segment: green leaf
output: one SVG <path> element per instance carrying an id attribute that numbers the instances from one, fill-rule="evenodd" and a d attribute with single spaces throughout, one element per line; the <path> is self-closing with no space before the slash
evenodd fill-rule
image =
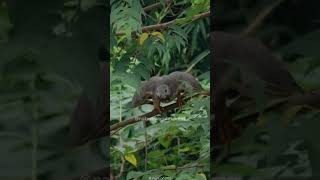
<path id="1" fill-rule="evenodd" d="M 297 127 L 300 128 L 294 133 L 297 133 L 301 136 L 305 138 L 307 147 L 307 151 L 309 152 L 309 157 L 311 162 L 312 172 L 312 176 L 315 177 L 320 176 L 320 155 L 319 157 L 320 151 L 319 135 L 318 132 L 319 132 L 318 128 L 320 124 L 319 120 L 319 113 L 313 113 L 301 120 L 302 121 L 301 126 Z"/>
<path id="2" fill-rule="evenodd" d="M 172 137 L 169 135 L 163 135 L 165 136 L 160 136 L 158 139 L 161 145 L 167 149 L 169 146 L 172 140 Z"/>
<path id="3" fill-rule="evenodd" d="M 165 177 L 166 176 L 169 178 L 167 179 L 172 179 L 173 180 L 173 177 L 175 177 L 176 173 L 175 169 L 171 169 L 173 170 L 166 170 L 163 172 Z"/>
<path id="4" fill-rule="evenodd" d="M 138 58 L 141 62 L 146 68 L 147 71 L 149 72 L 155 69 L 155 66 L 151 59 L 149 59 L 143 56 L 142 56 Z"/>
<path id="5" fill-rule="evenodd" d="M 147 33 L 142 33 L 139 38 L 139 44 L 142 45 L 143 45 L 143 44 L 145 41 L 149 36 L 149 34 Z"/>
<path id="6" fill-rule="evenodd" d="M 166 170 L 176 170 L 177 166 L 176 168 L 176 165 L 167 165 L 169 166 L 164 166 L 159 169 Z"/>
<path id="7" fill-rule="evenodd" d="M 120 73 L 115 73 L 114 76 L 115 79 L 119 79 L 124 83 L 134 88 L 134 89 L 138 89 L 139 88 L 141 83 L 140 79 L 141 78 L 136 75 L 137 74 L 129 73 L 122 73 L 118 72 Z"/>
<path id="8" fill-rule="evenodd" d="M 269 132 L 270 142 L 270 146 L 268 155 L 267 160 L 270 163 L 272 163 L 278 158 L 280 154 L 284 152 L 285 148 L 289 145 L 290 142 L 292 142 L 301 136 L 297 132 L 296 134 L 297 128 L 298 127 L 292 126 L 285 126 L 279 119 L 279 114 L 278 114 L 274 112 L 270 112 L 269 114 L 268 112 L 269 120 L 267 126 L 268 134 Z"/>
<path id="9" fill-rule="evenodd" d="M 182 171 L 184 172 L 179 173 L 179 174 L 176 178 L 176 180 L 180 180 L 193 179 L 194 177 L 193 178 L 190 172 Z"/>
<path id="10" fill-rule="evenodd" d="M 151 35 L 155 36 L 162 40 L 164 42 L 165 41 L 164 37 L 162 33 L 158 31 L 154 31 L 156 32 L 152 32 Z"/>
<path id="11" fill-rule="evenodd" d="M 299 111 L 303 109 L 303 106 L 301 105 L 295 105 L 297 106 L 293 106 L 286 109 L 284 113 L 282 118 L 281 118 L 285 124 L 288 124 L 296 115 Z"/>
<path id="12" fill-rule="evenodd" d="M 293 53 L 297 54 L 298 53 L 307 56 L 316 57 L 320 57 L 320 52 L 318 48 L 320 40 L 320 30 L 316 30 L 303 36 L 292 42 L 286 46 L 281 49 L 281 52 L 286 53 Z"/>
<path id="13" fill-rule="evenodd" d="M 129 154 L 125 155 L 125 159 L 129 162 L 136 167 L 137 167 L 137 160 L 134 154 L 130 153 L 132 154 Z"/>
<path id="14" fill-rule="evenodd" d="M 210 50 L 206 50 L 202 52 L 190 63 L 190 64 L 188 69 L 186 71 L 188 72 L 197 64 L 202 60 L 208 55 L 210 54 Z"/>
<path id="15" fill-rule="evenodd" d="M 263 146 L 255 145 L 255 139 L 259 132 L 260 134 L 261 130 L 260 128 L 256 126 L 251 124 L 250 126 L 246 128 L 240 137 L 236 139 L 232 142 L 232 147 L 234 147 L 232 151 L 234 153 L 240 152 L 243 153 L 249 153 L 258 149 L 258 150 L 262 150 L 265 146 Z"/>
<path id="16" fill-rule="evenodd" d="M 196 175 L 196 180 L 207 180 L 206 175 L 202 173 Z"/>
<path id="17" fill-rule="evenodd" d="M 142 76 L 144 80 L 148 80 L 150 78 L 150 74 L 147 70 L 147 68 L 144 64 L 140 64 L 136 66 L 134 70 L 134 73 L 137 74 L 141 75 Z"/>
<path id="18" fill-rule="evenodd" d="M 126 180 L 134 180 L 132 179 L 137 180 L 145 174 L 143 172 L 133 171 L 129 171 L 129 172 L 126 177 Z"/>
<path id="19" fill-rule="evenodd" d="M 186 146 L 184 147 L 179 149 L 179 152 L 187 152 L 191 150 L 190 147 Z"/>

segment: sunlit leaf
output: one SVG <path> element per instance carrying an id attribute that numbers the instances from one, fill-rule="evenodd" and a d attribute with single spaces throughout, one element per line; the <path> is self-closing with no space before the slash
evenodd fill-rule
<path id="1" fill-rule="evenodd" d="M 142 45 L 143 45 L 144 41 L 149 37 L 149 34 L 147 33 L 142 33 L 139 38 L 139 44 Z"/>
<path id="2" fill-rule="evenodd" d="M 159 38 L 163 41 L 165 41 L 164 37 L 162 33 L 158 31 L 154 31 L 156 32 L 153 32 L 150 34 Z"/>
<path id="3" fill-rule="evenodd" d="M 127 154 L 126 156 L 125 154 L 125 159 L 130 163 L 136 167 L 137 165 L 137 160 L 134 154 Z"/>
<path id="4" fill-rule="evenodd" d="M 196 178 L 198 179 L 196 180 L 207 180 L 206 175 L 202 173 L 201 174 L 197 174 Z"/>

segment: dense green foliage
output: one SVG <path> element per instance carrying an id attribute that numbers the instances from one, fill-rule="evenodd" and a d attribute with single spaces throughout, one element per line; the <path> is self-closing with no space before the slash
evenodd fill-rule
<path id="1" fill-rule="evenodd" d="M 0 154 L 0 179 L 6 180 L 29 179 L 37 180 L 62 179 L 68 177 L 83 175 L 97 169 L 104 167 L 106 163 L 106 157 L 105 142 L 98 141 L 93 143 L 89 143 L 76 149 L 68 149 L 68 126 L 80 93 L 85 92 L 91 97 L 96 97 L 99 82 L 102 78 L 100 72 L 97 53 L 103 30 L 102 26 L 105 22 L 104 17 L 106 13 L 96 1 L 87 0 L 75 1 L 64 0 L 50 1 L 40 1 L 36 0 L 24 1 L 1 1 L 0 1 L 0 127 L 0 139 L 1 143 Z M 82 27 L 91 27 L 86 30 Z M 91 161 L 85 164 L 84 161 Z"/>
<path id="2" fill-rule="evenodd" d="M 155 3 L 154 1 L 136 1 L 123 0 L 119 1 L 112 1 L 111 20 L 111 69 L 110 94 L 111 100 L 110 104 L 111 124 L 129 119 L 153 110 L 153 105 L 144 105 L 139 108 L 131 108 L 131 100 L 134 93 L 139 87 L 141 81 L 146 80 L 155 75 L 164 75 L 176 70 L 185 71 L 190 67 L 190 71 L 201 83 L 204 89 L 210 89 L 209 29 L 209 18 L 192 21 L 192 16 L 209 11 L 209 0 L 194 0 L 174 1 L 168 5 L 162 5 L 157 9 L 145 13 L 142 7 Z M 178 109 L 150 118 L 150 125 L 145 129 L 142 121 L 122 128 L 111 137 L 111 148 L 110 152 L 112 172 L 116 175 L 121 175 L 121 179 L 144 179 L 164 177 L 172 179 L 206 179 L 209 174 L 210 135 L 209 122 L 210 104 L 209 97 L 198 97 L 188 101 L 182 110 Z M 165 28 L 143 33 L 141 27 L 172 21 L 176 22 Z M 145 148 L 146 137 L 148 154 L 146 158 Z M 120 32 L 124 32 L 123 37 L 115 34 Z M 147 157 L 147 168 L 146 172 L 144 162 Z M 131 37 L 131 31 L 137 32 L 135 36 Z"/>

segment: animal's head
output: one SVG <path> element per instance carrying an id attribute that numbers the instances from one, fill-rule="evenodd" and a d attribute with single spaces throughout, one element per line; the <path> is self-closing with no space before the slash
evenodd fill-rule
<path id="1" fill-rule="evenodd" d="M 169 99 L 171 95 L 171 90 L 167 84 L 163 84 L 159 85 L 156 89 L 156 96 L 163 100 Z"/>

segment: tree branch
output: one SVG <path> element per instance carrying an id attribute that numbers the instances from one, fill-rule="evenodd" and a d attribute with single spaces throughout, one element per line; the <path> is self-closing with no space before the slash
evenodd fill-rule
<path id="1" fill-rule="evenodd" d="M 176 19 L 168 22 L 152 25 L 143 27 L 142 30 L 142 32 L 147 32 L 155 30 L 161 30 L 166 28 L 170 25 L 175 23 L 178 20 Z M 210 11 L 203 13 L 193 16 L 192 21 L 193 21 L 204 18 L 210 16 Z M 120 36 L 125 35 L 125 32 L 118 32 L 117 31 L 116 36 Z M 135 35 L 136 33 L 137 32 L 132 32 L 132 35 Z"/>
<path id="2" fill-rule="evenodd" d="M 136 123 L 142 120 L 149 120 L 147 119 L 155 116 L 161 113 L 157 112 L 159 111 L 154 110 L 152 111 L 147 113 L 140 116 L 136 117 L 111 125 L 110 130 L 111 131 L 117 130 L 120 128 L 122 128 L 128 125 Z M 163 112 L 167 112 L 168 111 L 176 108 L 179 107 L 177 103 L 173 103 L 164 107 L 163 108 Z M 192 96 L 184 99 L 184 101 L 188 101 L 191 99 L 200 95 L 203 95 L 210 96 L 210 93 L 206 92 L 205 91 L 205 95 L 204 93 L 199 93 Z"/>
<path id="3" fill-rule="evenodd" d="M 115 124 L 110 127 L 110 131 L 114 131 L 124 127 L 128 125 L 133 124 L 142 120 L 148 121 L 148 118 L 155 116 L 159 114 L 161 114 L 157 111 L 152 111 L 150 112 L 140 116 L 123 121 L 120 122 Z M 109 179 L 110 174 L 110 168 L 104 168 L 90 173 L 87 175 L 80 176 L 72 179 L 73 180 L 81 180 L 85 178 L 89 179 L 100 178 L 105 178 Z M 201 95 L 210 96 L 210 90 L 207 90 L 207 91 L 199 93 L 184 99 L 185 103 L 186 102 L 193 98 Z M 175 108 L 179 107 L 177 103 L 173 103 L 164 107 L 163 108 L 163 112 L 166 112 Z M 99 135 L 99 137 L 107 136 L 109 133 L 110 132 L 106 130 L 108 129 L 104 127 L 101 129 L 104 129 L 104 132 Z M 122 169 L 122 173 L 124 172 Z"/>
<path id="4" fill-rule="evenodd" d="M 145 7 L 143 8 L 144 12 L 148 12 L 158 8 L 161 7 L 162 4 L 159 2 Z M 164 1 L 165 5 L 166 5 L 174 1 L 172 0 L 166 0 Z"/>
<path id="5" fill-rule="evenodd" d="M 270 104 L 266 107 L 265 111 L 269 111 L 279 107 L 280 106 L 285 106 L 290 107 L 300 105 L 306 105 L 317 108 L 320 108 L 320 90 L 317 90 L 317 91 L 304 94 L 294 95 L 288 97 L 278 101 Z M 235 119 L 235 123 L 240 125 L 244 127 L 248 125 L 248 124 L 252 122 L 252 118 L 256 119 L 256 118 L 259 114 L 259 112 L 255 111 L 246 115 Z"/>

